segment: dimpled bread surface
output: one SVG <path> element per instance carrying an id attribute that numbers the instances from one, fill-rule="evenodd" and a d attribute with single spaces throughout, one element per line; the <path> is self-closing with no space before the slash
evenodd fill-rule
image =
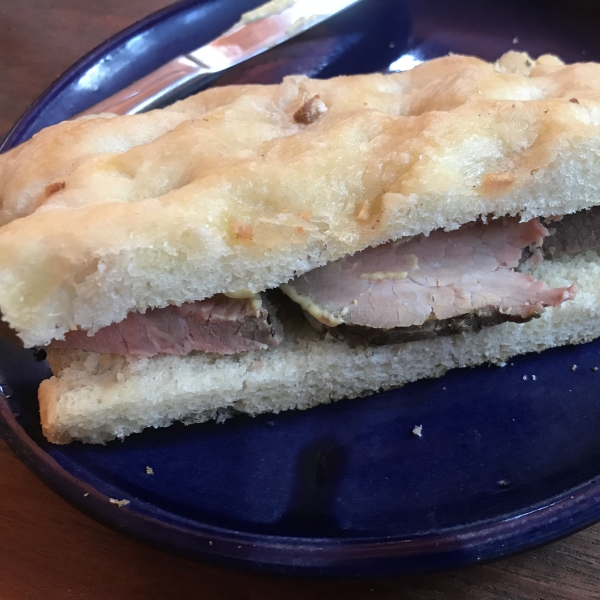
<path id="1" fill-rule="evenodd" d="M 369 246 L 441 228 L 453 229 L 482 215 L 520 215 L 524 218 L 572 212 L 597 204 L 600 190 L 600 64 L 563 65 L 557 58 L 545 55 L 534 61 L 524 54 L 508 53 L 495 64 L 464 56 L 450 56 L 425 63 L 406 73 L 345 77 L 323 81 L 294 76 L 277 85 L 214 88 L 162 110 L 134 116 L 85 118 L 55 125 L 0 158 L 0 311 L 28 346 L 45 344 L 74 328 L 94 330 L 124 318 L 131 311 L 197 300 L 219 293 L 272 288 L 298 274 Z M 309 124 L 297 118 L 298 110 L 317 95 L 324 107 Z"/>

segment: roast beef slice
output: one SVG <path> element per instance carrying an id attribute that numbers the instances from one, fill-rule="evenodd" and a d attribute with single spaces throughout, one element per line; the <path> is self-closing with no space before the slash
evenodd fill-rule
<path id="1" fill-rule="evenodd" d="M 372 343 L 385 343 L 427 338 L 436 335 L 446 335 L 506 321 L 524 322 L 541 314 L 546 306 L 555 306 L 575 296 L 575 286 L 553 289 L 529 275 L 515 271 L 523 256 L 523 248 L 540 260 L 539 247 L 548 232 L 537 218 L 523 224 L 516 219 L 499 219 L 486 224 L 481 222 L 465 225 L 453 232 L 437 231 L 428 236 L 422 235 L 405 242 L 393 242 L 369 249 L 314 270 L 293 280 L 282 289 L 302 306 L 313 318 L 329 327 L 339 335 L 361 337 Z"/>
<path id="2" fill-rule="evenodd" d="M 271 318 L 260 296 L 249 299 L 235 299 L 220 294 L 202 301 L 149 310 L 144 313 L 131 313 L 122 321 L 103 328 L 90 337 L 87 332 L 80 330 L 67 333 L 64 341 L 52 342 L 55 347 L 75 348 L 100 353 L 111 353 L 149 357 L 159 354 L 185 355 L 195 350 L 225 354 L 230 354 L 277 345 L 278 341 Z"/>

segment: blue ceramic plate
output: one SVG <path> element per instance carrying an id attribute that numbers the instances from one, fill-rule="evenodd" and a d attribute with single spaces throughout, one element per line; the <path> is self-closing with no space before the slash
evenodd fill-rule
<path id="1" fill-rule="evenodd" d="M 600 519 L 600 370 L 600 342 L 517 358 L 504 368 L 490 367 L 453 371 L 443 378 L 409 385 L 400 390 L 298 412 L 255 418 L 237 417 L 219 425 L 213 423 L 148 431 L 104 446 L 47 444 L 40 431 L 35 389 L 49 368 L 8 339 L 0 339 L 0 375 L 5 396 L 0 396 L 0 432 L 20 458 L 50 486 L 84 512 L 115 529 L 163 547 L 222 563 L 284 574 L 376 577 L 429 572 L 491 560 L 565 536 Z M 509 48 L 528 49 L 533 55 L 554 51 L 568 61 L 600 59 L 600 16 L 591 2 L 521 2 L 421 0 L 364 0 L 361 4 L 301 37 L 223 76 L 217 84 L 247 81 L 274 82 L 286 74 L 303 72 L 316 76 L 383 70 L 393 63 L 403 66 L 449 51 L 471 53 L 493 60 Z M 210 40 L 235 21 L 239 13 L 258 4 L 257 0 L 217 0 L 180 3 L 147 19 L 105 43 L 70 69 L 26 113 L 5 141 L 4 150 L 17 145 L 43 127 L 69 117 L 174 57 Z M 424 426 L 422 439 L 410 433 L 416 424 Z M 109 498 L 131 502 L 121 508 Z"/>

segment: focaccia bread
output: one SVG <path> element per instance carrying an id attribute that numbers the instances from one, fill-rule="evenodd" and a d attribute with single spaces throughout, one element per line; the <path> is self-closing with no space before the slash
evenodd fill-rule
<path id="1" fill-rule="evenodd" d="M 30 141 L 0 157 L 0 311 L 28 346 L 46 345 L 54 376 L 39 386 L 42 431 L 51 442 L 101 442 L 179 420 L 190 423 L 237 413 L 279 412 L 386 389 L 454 368 L 504 360 L 513 355 L 600 337 L 600 64 L 563 65 L 556 57 L 507 53 L 496 64 L 458 55 L 433 60 L 405 73 L 336 78 L 325 82 L 290 76 L 281 85 L 214 88 L 165 109 L 128 117 L 107 115 L 70 121 L 42 131 Z"/>
<path id="2" fill-rule="evenodd" d="M 0 157 L 0 297 L 3 318 L 17 330 L 27 346 L 46 344 L 76 328 L 91 331 L 126 318 L 127 313 L 200 300 L 222 292 L 256 292 L 275 287 L 300 273 L 377 244 L 443 228 L 452 230 L 483 215 L 520 215 L 521 219 L 573 212 L 597 204 L 600 180 L 600 64 L 563 65 L 556 57 L 542 56 L 536 62 L 523 54 L 509 53 L 493 64 L 469 57 L 453 56 L 432 60 L 406 73 L 337 78 L 326 82 L 291 76 L 278 86 L 247 86 L 213 89 L 164 109 L 137 116 L 87 118 L 63 123 L 39 133 L 34 139 Z"/>

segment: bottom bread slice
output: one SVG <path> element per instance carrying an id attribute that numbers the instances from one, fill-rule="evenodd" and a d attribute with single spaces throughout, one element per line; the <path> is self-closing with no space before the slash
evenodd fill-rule
<path id="1" fill-rule="evenodd" d="M 223 418 L 234 412 L 255 414 L 305 408 L 340 399 L 362 396 L 424 378 L 441 376 L 450 369 L 506 360 L 512 356 L 560 345 L 585 342 L 600 336 L 600 260 L 598 254 L 589 252 L 572 258 L 545 262 L 535 269 L 534 275 L 554 287 L 577 283 L 579 288 L 576 299 L 546 311 L 542 317 L 525 324 L 506 323 L 473 333 L 380 347 L 350 347 L 346 342 L 324 338 L 306 324 L 299 322 L 286 332 L 286 339 L 279 347 L 230 356 L 196 353 L 183 357 L 162 356 L 144 358 L 104 355 L 73 350 L 49 350 L 48 357 L 55 376 L 41 383 L 39 393 L 42 425 L 45 436 L 53 443 L 67 443 L 73 440 L 96 443 L 123 437 L 148 427 L 164 427 L 177 420 L 190 423 Z"/>

